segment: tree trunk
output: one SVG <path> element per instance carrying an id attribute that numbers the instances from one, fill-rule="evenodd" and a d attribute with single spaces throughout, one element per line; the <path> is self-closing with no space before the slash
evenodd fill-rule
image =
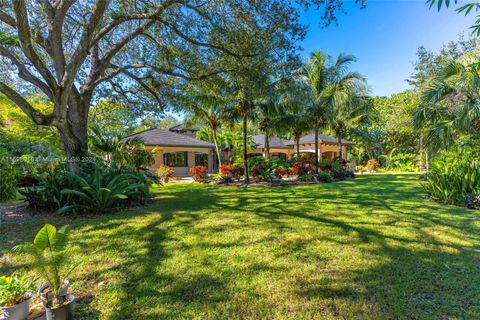
<path id="1" fill-rule="evenodd" d="M 221 155 L 220 150 L 217 139 L 217 130 L 216 128 L 212 128 L 212 134 L 214 142 L 217 155 L 218 159 L 218 171 L 220 174 L 220 169 L 222 164 L 221 159 Z"/>
<path id="2" fill-rule="evenodd" d="M 419 172 L 422 173 L 423 169 L 423 134 L 420 135 L 419 144 L 419 154 L 420 158 L 419 165 Z"/>
<path id="3" fill-rule="evenodd" d="M 81 161 L 85 161 L 85 157 L 88 152 L 87 140 L 88 130 L 88 113 L 89 105 L 82 101 L 78 100 L 69 99 L 67 115 L 67 119 L 56 126 L 60 134 L 64 146 L 67 163 L 67 169 L 70 171 L 77 171 Z"/>
<path id="4" fill-rule="evenodd" d="M 338 139 L 339 151 L 339 157 L 340 161 L 343 160 L 343 155 L 342 144 L 341 140 L 342 142 L 342 138 L 341 135 L 338 135 Z"/>
<path id="5" fill-rule="evenodd" d="M 297 162 L 300 156 L 300 149 L 299 144 L 300 146 L 299 139 L 300 141 L 300 136 L 296 136 L 296 146 L 297 160 Z"/>
<path id="6" fill-rule="evenodd" d="M 426 174 L 429 174 L 429 157 L 428 146 L 425 150 L 425 162 Z"/>
<path id="7" fill-rule="evenodd" d="M 269 137 L 269 131 L 268 127 L 269 126 L 265 127 L 265 139 L 264 143 L 265 151 L 265 155 L 267 160 L 270 160 L 270 154 Z"/>
<path id="8" fill-rule="evenodd" d="M 318 124 L 315 124 L 315 168 L 316 166 L 315 170 L 316 174 L 319 174 L 319 141 L 318 137 L 319 133 L 319 128 Z"/>
<path id="9" fill-rule="evenodd" d="M 249 184 L 249 175 L 248 160 L 247 155 L 248 157 L 247 142 L 247 114 L 245 111 L 243 118 L 243 145 L 244 143 L 243 150 L 244 161 L 245 177 L 245 183 L 248 184 Z"/>

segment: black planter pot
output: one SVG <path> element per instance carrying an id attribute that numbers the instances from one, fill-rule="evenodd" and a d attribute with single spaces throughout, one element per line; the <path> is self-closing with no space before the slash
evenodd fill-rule
<path id="1" fill-rule="evenodd" d="M 46 319 L 49 320 L 73 320 L 73 311 L 75 299 L 73 295 L 69 294 L 65 296 L 65 301 L 63 305 L 57 308 L 51 308 L 47 305 L 46 307 L 45 305 Z"/>

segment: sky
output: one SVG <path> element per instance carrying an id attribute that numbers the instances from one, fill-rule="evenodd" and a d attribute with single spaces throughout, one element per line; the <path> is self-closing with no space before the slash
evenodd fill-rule
<path id="1" fill-rule="evenodd" d="M 405 81 L 413 71 L 413 63 L 416 59 L 416 52 L 418 47 L 423 45 L 428 49 L 436 51 L 445 43 L 457 39 L 460 33 L 470 34 L 469 28 L 475 20 L 475 12 L 466 17 L 462 14 L 457 14 L 452 7 L 442 9 L 439 13 L 435 8 L 429 9 L 424 0 L 367 0 L 366 8 L 360 9 L 360 4 L 355 4 L 353 0 L 346 0 L 345 8 L 348 14 L 338 14 L 338 26 L 332 25 L 326 28 L 319 26 L 319 13 L 312 10 L 303 13 L 302 22 L 310 25 L 307 37 L 299 44 L 303 47 L 302 55 L 305 59 L 314 50 L 321 49 L 334 56 L 340 53 L 354 54 L 359 60 L 350 68 L 354 71 L 359 71 L 367 77 L 372 95 L 387 96 L 408 89 L 409 85 Z"/>

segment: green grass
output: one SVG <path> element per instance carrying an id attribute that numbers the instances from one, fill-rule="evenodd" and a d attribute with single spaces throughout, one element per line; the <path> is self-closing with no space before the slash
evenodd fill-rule
<path id="1" fill-rule="evenodd" d="M 261 319 L 480 319 L 480 212 L 436 204 L 423 199 L 416 174 L 385 174 L 358 177 L 354 180 L 330 184 L 272 188 L 253 187 L 247 188 L 186 184 L 169 184 L 158 189 L 158 198 L 151 207 L 142 211 L 130 211 L 96 217 L 72 218 L 56 218 L 52 221 L 57 227 L 68 222 L 74 227 L 73 241 L 81 247 L 83 263 L 74 276 L 72 290 L 81 299 L 76 311 L 77 319 Z M 0 250 L 6 250 L 25 240 L 29 240 L 45 221 L 0 225 Z M 8 254 L 4 259 L 3 272 L 12 269 L 15 261 Z"/>

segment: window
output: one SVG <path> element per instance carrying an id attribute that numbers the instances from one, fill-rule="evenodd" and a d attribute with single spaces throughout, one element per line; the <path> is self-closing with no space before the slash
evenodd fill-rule
<path id="1" fill-rule="evenodd" d="M 187 167 L 188 163 L 187 158 L 188 160 L 187 152 L 177 152 L 175 153 L 165 153 L 163 156 L 164 164 L 165 164 L 172 167 Z"/>
<path id="2" fill-rule="evenodd" d="M 204 166 L 208 167 L 208 154 L 204 153 L 195 153 L 195 165 L 198 166 Z"/>

